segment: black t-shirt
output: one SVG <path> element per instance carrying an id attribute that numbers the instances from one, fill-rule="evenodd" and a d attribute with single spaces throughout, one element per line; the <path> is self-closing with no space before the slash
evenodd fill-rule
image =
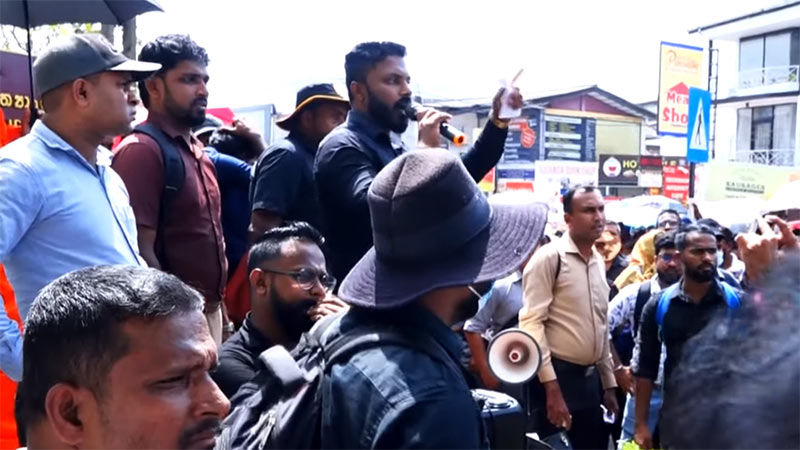
<path id="1" fill-rule="evenodd" d="M 643 309 L 637 341 L 639 351 L 634 353 L 634 361 L 633 366 L 635 375 L 653 380 L 657 379 L 661 352 L 662 339 L 667 352 L 664 371 L 665 383 L 681 359 L 683 348 L 687 341 L 700 332 L 710 321 L 713 315 L 728 308 L 720 283 L 717 279 L 699 303 L 694 303 L 685 298 L 683 293 L 682 282 L 675 291 L 663 319 L 660 332 L 656 317 L 656 313 L 661 292 L 653 294 Z"/>
<path id="2" fill-rule="evenodd" d="M 273 345 L 263 334 L 256 329 L 248 313 L 241 328 L 223 344 L 220 351 L 218 368 L 211 375 L 213 379 L 228 398 L 232 397 L 243 384 L 251 380 L 256 374 L 260 367 L 259 356 L 262 352 Z"/>
<path id="3" fill-rule="evenodd" d="M 288 221 L 305 221 L 322 232 L 321 213 L 313 173 L 314 156 L 316 149 L 309 149 L 298 136 L 291 134 L 286 139 L 279 141 L 266 150 L 256 164 L 255 175 L 250 188 L 252 211 L 263 210 L 276 214 Z"/>

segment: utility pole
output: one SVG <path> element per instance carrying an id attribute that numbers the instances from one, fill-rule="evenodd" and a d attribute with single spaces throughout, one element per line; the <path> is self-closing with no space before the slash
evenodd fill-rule
<path id="1" fill-rule="evenodd" d="M 137 42 L 136 33 L 136 18 L 134 17 L 122 24 L 122 40 L 123 54 L 130 59 L 136 59 L 136 46 Z"/>

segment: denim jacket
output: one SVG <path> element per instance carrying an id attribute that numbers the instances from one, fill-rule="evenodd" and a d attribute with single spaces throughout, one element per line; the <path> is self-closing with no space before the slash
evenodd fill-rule
<path id="1" fill-rule="evenodd" d="M 323 448 L 488 448 L 478 407 L 473 399 L 463 375 L 426 353 L 407 347 L 390 344 L 367 349 L 333 365 L 323 388 L 321 435 Z M 352 308 L 332 331 L 329 338 L 358 326 L 371 325 L 384 321 L 391 326 L 417 334 L 425 333 L 439 344 L 458 368 L 461 345 L 458 336 L 428 310 L 415 304 L 398 309 L 381 312 Z"/>

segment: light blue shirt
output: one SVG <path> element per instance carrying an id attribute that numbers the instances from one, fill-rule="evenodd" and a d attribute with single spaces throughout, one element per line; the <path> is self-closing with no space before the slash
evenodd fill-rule
<path id="1" fill-rule="evenodd" d="M 514 318 L 518 315 L 523 305 L 522 274 L 518 271 L 506 277 L 495 281 L 491 290 L 486 296 L 487 300 L 479 309 L 475 316 L 465 322 L 464 331 L 479 333 L 489 340 Z"/>
<path id="2" fill-rule="evenodd" d="M 20 315 L 24 320 L 38 292 L 46 285 L 58 277 L 72 271 L 90 266 L 116 264 L 146 265 L 139 255 L 135 219 L 123 180 L 110 168 L 111 152 L 101 147 L 97 151 L 97 163 L 95 168 L 74 148 L 51 130 L 41 121 L 36 121 L 29 134 L 0 149 L 0 261 L 5 267 L 8 278 L 14 290 Z M 0 314 L 0 330 L 6 330 L 7 316 L 3 310 Z M 0 346 L 5 353 L 5 346 Z"/>

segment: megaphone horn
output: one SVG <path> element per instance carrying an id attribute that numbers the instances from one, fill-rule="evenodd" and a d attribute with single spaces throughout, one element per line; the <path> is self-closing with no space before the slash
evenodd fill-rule
<path id="1" fill-rule="evenodd" d="M 490 342 L 487 352 L 489 366 L 494 375 L 501 381 L 512 384 L 518 384 L 526 382 L 536 375 L 541 365 L 541 353 L 538 343 L 529 333 L 517 328 L 513 328 L 498 333 Z"/>

